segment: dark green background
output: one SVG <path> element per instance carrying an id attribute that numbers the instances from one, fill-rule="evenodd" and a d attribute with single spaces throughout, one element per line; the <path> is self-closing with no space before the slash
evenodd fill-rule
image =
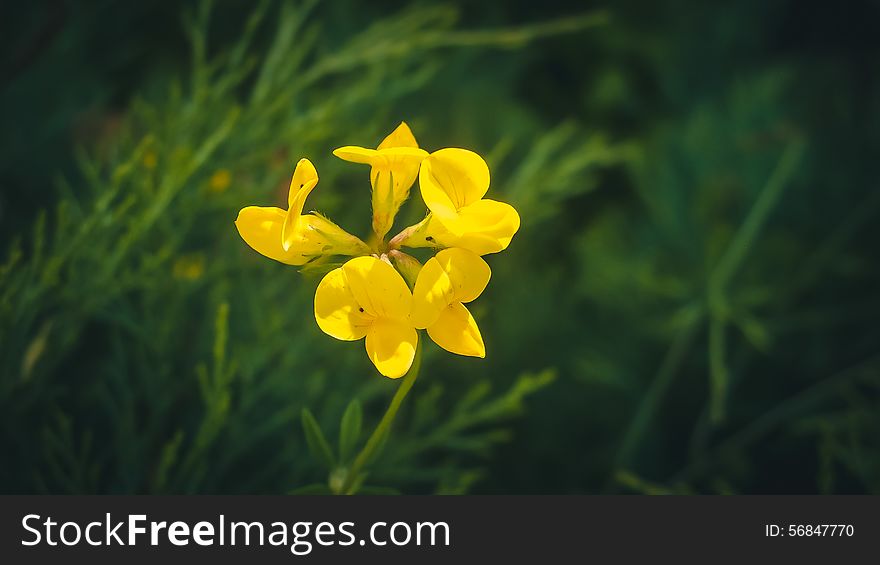
<path id="1" fill-rule="evenodd" d="M 302 155 L 314 160 L 322 179 L 309 203 L 362 237 L 370 224 L 366 169 L 334 160 L 331 149 L 348 144 L 372 146 L 404 119 L 427 150 L 462 145 L 486 156 L 493 174 L 490 196 L 513 203 L 524 223 L 509 250 L 491 257 L 493 282 L 473 308 L 487 343 L 486 360 L 461 359 L 428 346 L 422 374 L 367 482 L 374 492 L 585 493 L 603 492 L 849 493 L 880 492 L 880 350 L 878 133 L 880 129 L 880 11 L 876 3 L 766 2 L 326 2 L 314 8 L 269 66 L 276 29 L 290 6 L 270 2 L 244 57 L 229 61 L 255 2 L 218 2 L 202 26 L 197 3 L 106 1 L 3 4 L 0 20 L 0 232 L 5 266 L 0 273 L 0 485 L 3 492 L 287 492 L 302 487 L 319 493 L 329 473 L 306 447 L 299 412 L 308 407 L 334 444 L 341 416 L 352 398 L 364 404 L 364 436 L 376 424 L 397 384 L 375 375 L 360 345 L 336 342 L 316 329 L 310 305 L 317 278 L 258 257 L 238 238 L 231 221 L 243 205 L 281 203 L 284 180 Z M 207 30 L 206 56 L 224 61 L 218 67 L 193 66 L 188 30 Z M 205 189 L 213 172 L 229 169 L 233 183 L 220 195 Z M 551 34 L 529 41 L 507 30 L 548 22 Z M 601 24 L 561 33 L 583 13 L 598 13 Z M 173 274 L 183 259 L 203 266 L 195 280 Z M 423 214 L 417 190 L 398 227 Z M 201 159 L 198 151 L 228 120 L 231 125 Z M 308 74 L 328 61 L 342 62 L 313 81 Z M 158 158 L 155 169 L 143 165 L 146 152 Z"/>

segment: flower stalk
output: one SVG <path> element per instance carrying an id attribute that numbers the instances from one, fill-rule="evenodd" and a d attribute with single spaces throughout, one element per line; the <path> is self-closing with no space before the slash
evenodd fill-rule
<path id="1" fill-rule="evenodd" d="M 362 470 L 377 455 L 387 436 L 400 407 L 419 375 L 422 355 L 422 344 L 420 339 L 415 352 L 415 357 L 411 367 L 403 379 L 381 420 L 361 450 L 356 457 L 343 482 L 340 493 L 345 494 L 353 494 L 354 488 L 360 481 Z"/>

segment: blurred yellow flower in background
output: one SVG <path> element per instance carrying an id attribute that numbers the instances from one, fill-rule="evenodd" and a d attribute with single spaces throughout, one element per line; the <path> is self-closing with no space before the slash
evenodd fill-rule
<path id="1" fill-rule="evenodd" d="M 147 150 L 143 155 L 142 162 L 145 168 L 149 169 L 153 169 L 157 166 L 158 162 L 158 158 L 156 152 L 152 150 Z"/>
<path id="2" fill-rule="evenodd" d="M 205 265 L 205 260 L 203 255 L 199 254 L 192 254 L 179 257 L 174 263 L 172 273 L 175 278 L 182 280 L 187 280 L 192 281 L 201 278 L 204 273 Z"/>
<path id="3" fill-rule="evenodd" d="M 219 169 L 210 177 L 208 185 L 210 191 L 217 193 L 222 193 L 230 186 L 232 178 L 230 171 L 226 169 Z"/>

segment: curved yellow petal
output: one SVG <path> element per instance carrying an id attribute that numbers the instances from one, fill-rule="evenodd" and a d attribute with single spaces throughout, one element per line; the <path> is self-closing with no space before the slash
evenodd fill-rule
<path id="1" fill-rule="evenodd" d="M 406 374 L 413 362 L 418 341 L 418 332 L 405 322 L 380 320 L 371 325 L 367 333 L 365 345 L 368 356 L 381 374 L 390 378 L 399 378 Z"/>
<path id="2" fill-rule="evenodd" d="M 456 303 L 469 302 L 477 298 L 487 286 L 492 272 L 486 262 L 476 254 L 465 249 L 452 248 L 439 251 L 436 256 L 428 260 L 420 271 L 414 287 L 411 319 L 414 326 L 420 329 L 430 327 L 447 307 Z"/>
<path id="3" fill-rule="evenodd" d="M 285 215 L 280 235 L 281 244 L 282 248 L 285 252 L 289 251 L 293 244 L 297 234 L 297 225 L 301 214 L 293 214 L 289 208 Z"/>
<path id="4" fill-rule="evenodd" d="M 413 183 L 418 175 L 419 166 L 421 162 L 429 153 L 416 147 L 398 147 L 378 149 L 371 149 L 355 146 L 346 146 L 338 148 L 333 151 L 334 155 L 346 161 L 370 165 L 374 168 L 371 172 L 371 184 L 376 185 L 375 177 L 378 171 L 392 171 L 399 178 L 395 183 L 405 185 L 408 178 L 410 183 L 406 186 L 407 190 Z"/>
<path id="5" fill-rule="evenodd" d="M 289 189 L 288 199 L 289 207 L 282 228 L 281 236 L 282 246 L 285 251 L 290 249 L 296 237 L 297 224 L 302 214 L 305 201 L 318 182 L 318 175 L 316 169 L 309 160 L 304 158 L 298 162 L 292 177 Z"/>
<path id="6" fill-rule="evenodd" d="M 292 209 L 298 207 L 297 214 L 301 214 L 304 202 L 310 191 L 317 184 L 319 179 L 317 171 L 312 163 L 308 159 L 304 158 L 299 160 L 294 171 L 290 184 L 288 198 L 289 207 Z"/>
<path id="7" fill-rule="evenodd" d="M 473 252 L 462 248 L 450 248 L 439 251 L 432 260 L 436 261 L 447 275 L 452 285 L 453 297 L 455 301 L 465 303 L 475 300 L 484 290 L 488 284 L 491 274 L 491 270 L 489 266 L 480 256 Z"/>
<path id="8" fill-rule="evenodd" d="M 316 291 L 314 304 L 315 318 L 322 331 L 335 338 L 348 341 L 358 340 L 365 336 L 374 318 L 366 313 L 355 298 L 352 292 L 342 268 L 338 268 L 331 271 L 321 280 Z"/>
<path id="9" fill-rule="evenodd" d="M 287 213 L 279 208 L 251 206 L 241 209 L 235 223 L 240 235 L 249 246 L 259 253 L 271 259 L 290 265 L 301 265 L 307 262 L 308 258 L 300 253 L 285 251 L 282 246 L 282 227 Z"/>
<path id="10" fill-rule="evenodd" d="M 356 256 L 370 253 L 368 246 L 355 236 L 349 234 L 332 222 L 321 216 L 309 214 L 301 216 L 291 239 L 289 248 L 285 250 L 282 244 L 282 227 L 288 214 L 279 208 L 251 206 L 241 209 L 235 223 L 240 235 L 251 248 L 269 258 L 289 265 L 302 266 L 319 256 L 342 255 Z"/>
<path id="11" fill-rule="evenodd" d="M 447 351 L 460 355 L 485 358 L 485 345 L 475 320 L 465 306 L 457 301 L 443 310 L 434 324 L 427 328 L 427 333 L 435 343 Z"/>
<path id="12" fill-rule="evenodd" d="M 365 256 L 352 259 L 345 263 L 341 268 L 345 274 L 348 285 L 355 299 L 366 313 L 376 318 L 391 320 L 407 320 L 410 312 L 412 301 L 412 294 L 402 276 L 388 263 L 373 256 Z"/>
<path id="13" fill-rule="evenodd" d="M 510 238 L 500 239 L 487 233 L 475 232 L 468 233 L 458 237 L 452 235 L 447 232 L 448 236 L 445 238 L 441 236 L 438 241 L 444 242 L 443 245 L 449 247 L 457 247 L 467 249 L 481 256 L 499 252 L 505 249 L 509 243 Z"/>
<path id="14" fill-rule="evenodd" d="M 415 234 L 401 244 L 413 247 L 433 247 L 448 248 L 455 247 L 469 250 L 481 256 L 502 251 L 507 247 L 511 239 L 509 235 L 498 236 L 490 231 L 485 232 L 477 231 L 466 233 L 461 236 L 456 236 L 443 227 L 438 221 L 430 223 L 423 234 Z"/>
<path id="15" fill-rule="evenodd" d="M 392 132 L 379 144 L 378 149 L 383 149 L 397 147 L 408 147 L 419 148 L 418 144 L 410 128 L 405 122 L 401 122 L 393 132 Z"/>
<path id="16" fill-rule="evenodd" d="M 421 192 L 427 207 L 441 220 L 452 219 L 457 216 L 457 211 L 461 208 L 478 201 L 484 196 L 488 189 L 490 181 L 489 169 L 482 157 L 471 151 L 458 148 L 446 148 L 432 153 L 422 161 L 419 176 Z"/>
<path id="17" fill-rule="evenodd" d="M 417 328 L 424 329 L 435 323 L 441 312 L 455 301 L 455 292 L 452 281 L 436 258 L 431 258 L 425 264 L 420 271 L 414 287 L 411 317 L 412 324 Z"/>
<path id="18" fill-rule="evenodd" d="M 454 234 L 438 220 L 433 228 L 437 233 L 434 237 L 435 241 L 446 247 L 458 247 L 470 250 L 479 255 L 483 255 L 500 252 L 508 247 L 513 237 L 520 227 L 520 217 L 513 207 L 505 203 L 484 199 L 465 208 L 459 218 L 448 223 L 455 226 L 461 235 Z"/>
<path id="19" fill-rule="evenodd" d="M 520 217 L 514 208 L 509 204 L 488 199 L 483 199 L 458 210 L 457 216 L 450 219 L 437 219 L 453 236 L 460 237 L 474 233 L 497 239 L 502 249 L 507 247 L 520 226 Z"/>
<path id="20" fill-rule="evenodd" d="M 371 164 L 378 154 L 377 150 L 365 148 L 357 146 L 346 146 L 335 149 L 333 152 L 334 155 L 343 160 L 356 163 Z"/>

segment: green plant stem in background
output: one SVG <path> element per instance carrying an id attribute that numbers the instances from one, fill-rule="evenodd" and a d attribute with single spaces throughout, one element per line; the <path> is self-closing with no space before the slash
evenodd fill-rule
<path id="1" fill-rule="evenodd" d="M 803 154 L 805 144 L 798 139 L 787 147 L 761 193 L 737 232 L 709 279 L 707 294 L 709 337 L 710 385 L 709 412 L 711 422 L 716 423 L 723 419 L 725 398 L 729 373 L 725 359 L 726 355 L 725 338 L 728 305 L 725 293 L 727 285 L 747 256 L 757 237 L 780 198 Z M 672 344 L 651 385 L 642 400 L 624 436 L 612 470 L 612 479 L 616 471 L 628 469 L 637 454 L 646 430 L 653 419 L 661 400 L 675 377 L 702 324 L 704 310 L 699 309 L 694 319 L 682 330 Z"/>
<path id="2" fill-rule="evenodd" d="M 512 49 L 519 48 L 539 39 L 572 33 L 606 25 L 610 20 L 610 13 L 603 10 L 597 10 L 531 25 L 484 30 L 457 31 L 447 30 L 424 30 L 419 37 L 401 41 L 390 38 L 376 42 L 368 46 L 359 43 L 356 50 L 344 51 L 328 57 L 300 77 L 297 82 L 297 88 L 305 88 L 330 75 L 350 70 L 358 66 L 375 61 L 393 60 L 417 52 L 448 48 L 463 48 L 492 47 Z"/>
<path id="3" fill-rule="evenodd" d="M 648 390 L 642 399 L 620 445 L 606 489 L 611 487 L 617 472 L 628 468 L 637 454 L 640 445 L 649 425 L 653 420 L 662 400 L 686 358 L 695 338 L 703 324 L 704 312 L 702 308 L 698 306 L 693 311 L 691 318 L 680 330 L 676 338 L 670 346 Z"/>
<path id="4" fill-rule="evenodd" d="M 422 336 L 419 337 L 412 366 L 403 379 L 383 417 L 365 444 L 363 449 L 359 452 L 347 473 L 340 492 L 344 494 L 352 494 L 353 489 L 359 482 L 362 469 L 377 455 L 387 436 L 398 411 L 402 403 L 418 377 L 420 371 L 422 348 Z"/>
<path id="5" fill-rule="evenodd" d="M 801 160 L 805 147 L 804 140 L 796 139 L 787 147 L 760 194 L 717 265 L 710 275 L 707 291 L 707 299 L 710 318 L 709 349 L 708 353 L 710 370 L 709 420 L 714 424 L 720 423 L 724 418 L 729 373 L 726 363 L 725 329 L 730 312 L 730 307 L 726 293 L 728 284 L 755 245 L 756 240 L 789 183 Z"/>
<path id="6" fill-rule="evenodd" d="M 709 283 L 709 291 L 710 307 L 720 306 L 726 286 L 753 247 L 756 238 L 765 224 L 771 212 L 775 207 L 800 162 L 805 146 L 803 140 L 796 140 L 787 147 L 759 196 L 740 227 L 719 263 L 712 273 Z"/>

